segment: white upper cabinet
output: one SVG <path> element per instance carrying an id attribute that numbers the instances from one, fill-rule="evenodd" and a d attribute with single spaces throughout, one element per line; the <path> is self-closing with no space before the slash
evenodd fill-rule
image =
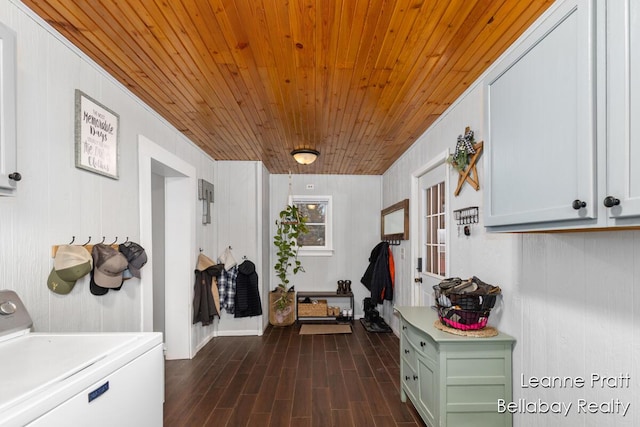
<path id="1" fill-rule="evenodd" d="M 499 62 L 485 80 L 486 114 L 485 163 L 486 178 L 484 220 L 489 231 L 536 231 L 607 228 L 640 225 L 640 67 L 640 0 L 571 0 L 559 3 Z"/>
<path id="2" fill-rule="evenodd" d="M 0 22 L 0 195 L 12 195 L 16 188 L 16 182 L 20 180 L 20 175 L 16 173 L 16 49 L 15 32 Z"/>
<path id="3" fill-rule="evenodd" d="M 638 224 L 640 220 L 631 218 L 640 216 L 640 108 L 638 104 L 640 100 L 640 0 L 608 0 L 607 5 L 607 148 L 607 181 L 605 198 L 609 197 L 608 204 L 616 204 L 607 210 L 606 215 L 616 225 Z"/>
<path id="4" fill-rule="evenodd" d="M 565 1 L 542 19 L 497 65 L 485 80 L 486 111 L 485 160 L 486 181 L 485 194 L 485 225 L 490 227 L 501 226 L 517 229 L 526 224 L 529 229 L 532 224 L 554 222 L 593 222 L 597 218 L 595 157 L 596 153 L 596 125 L 595 34 L 595 23 L 592 1 Z"/>

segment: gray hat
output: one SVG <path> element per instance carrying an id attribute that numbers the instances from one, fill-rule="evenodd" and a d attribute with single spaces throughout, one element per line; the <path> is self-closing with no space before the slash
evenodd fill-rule
<path id="1" fill-rule="evenodd" d="M 94 264 L 93 277 L 95 284 L 103 288 L 118 288 L 122 283 L 122 274 L 128 265 L 127 259 L 118 251 L 110 246 L 102 244 L 93 245 L 92 254 Z"/>
<path id="2" fill-rule="evenodd" d="M 140 270 L 147 262 L 147 256 L 145 251 L 143 247 L 138 244 L 134 242 L 126 242 L 119 245 L 119 250 L 124 256 L 128 262 L 128 271 L 133 277 L 140 278 Z"/>

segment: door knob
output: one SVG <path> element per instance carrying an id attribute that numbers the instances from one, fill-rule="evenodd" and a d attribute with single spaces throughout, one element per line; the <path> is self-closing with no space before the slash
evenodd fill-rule
<path id="1" fill-rule="evenodd" d="M 612 196 L 606 196 L 603 202 L 605 207 L 610 208 L 614 206 L 616 206 L 620 204 L 620 200 Z"/>
<path id="2" fill-rule="evenodd" d="M 586 202 L 577 199 L 573 201 L 572 205 L 573 209 L 578 210 L 582 208 L 586 207 Z"/>
<path id="3" fill-rule="evenodd" d="M 21 180 L 21 174 L 17 172 L 15 172 L 10 174 L 9 173 L 8 178 L 11 180 L 16 181 L 16 182 Z"/>

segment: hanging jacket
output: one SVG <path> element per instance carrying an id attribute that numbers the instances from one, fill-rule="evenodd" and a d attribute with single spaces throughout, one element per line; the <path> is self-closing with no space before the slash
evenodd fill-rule
<path id="1" fill-rule="evenodd" d="M 262 314 L 262 308 L 258 285 L 258 276 L 255 270 L 255 264 L 248 260 L 244 260 L 238 267 L 238 274 L 236 278 L 235 309 L 234 318 L 257 316 Z"/>
<path id="2" fill-rule="evenodd" d="M 373 249 L 369 258 L 369 265 L 360 281 L 371 291 L 371 301 L 375 306 L 381 303 L 385 300 L 393 300 L 393 280 L 391 276 L 390 266 L 389 262 L 390 250 L 388 242 L 379 242 Z"/>
<path id="3" fill-rule="evenodd" d="M 221 317 L 216 305 L 211 288 L 215 277 L 219 275 L 224 266 L 220 265 L 213 265 L 202 270 L 198 269 L 195 270 L 194 295 L 193 306 L 193 324 L 201 322 L 203 326 L 209 325 L 213 322 L 214 316 Z"/>
<path id="4" fill-rule="evenodd" d="M 238 272 L 238 266 L 234 266 L 227 270 L 223 267 L 218 278 L 218 285 L 220 300 L 220 307 L 230 314 L 234 314 L 235 310 L 235 303 L 236 283 Z"/>

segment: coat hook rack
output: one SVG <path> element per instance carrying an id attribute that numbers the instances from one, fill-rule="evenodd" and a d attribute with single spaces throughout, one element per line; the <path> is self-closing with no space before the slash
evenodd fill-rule
<path id="1" fill-rule="evenodd" d="M 85 248 L 88 252 L 92 252 L 93 247 L 94 245 L 90 243 L 93 237 L 89 236 L 85 244 L 80 245 Z M 56 258 L 55 257 L 60 246 L 61 245 L 52 245 L 51 250 L 51 254 L 52 258 Z M 113 248 L 118 250 L 118 237 L 116 236 L 113 242 L 107 244 Z M 73 245 L 77 236 L 74 235 L 68 245 Z M 107 236 L 103 236 L 102 241 L 99 243 L 104 244 Z M 129 237 L 127 237 L 124 243 L 129 242 Z"/>
<path id="2" fill-rule="evenodd" d="M 402 243 L 401 242 L 400 240 L 392 240 L 386 239 L 388 240 L 385 240 L 389 245 L 394 246 L 398 246 Z"/>
<path id="3" fill-rule="evenodd" d="M 465 236 L 470 236 L 471 232 L 470 225 L 478 223 L 479 221 L 478 206 L 473 206 L 455 210 L 454 211 L 454 217 L 456 221 L 458 228 L 458 235 L 460 235 L 460 229 L 462 225 L 463 231 Z"/>

